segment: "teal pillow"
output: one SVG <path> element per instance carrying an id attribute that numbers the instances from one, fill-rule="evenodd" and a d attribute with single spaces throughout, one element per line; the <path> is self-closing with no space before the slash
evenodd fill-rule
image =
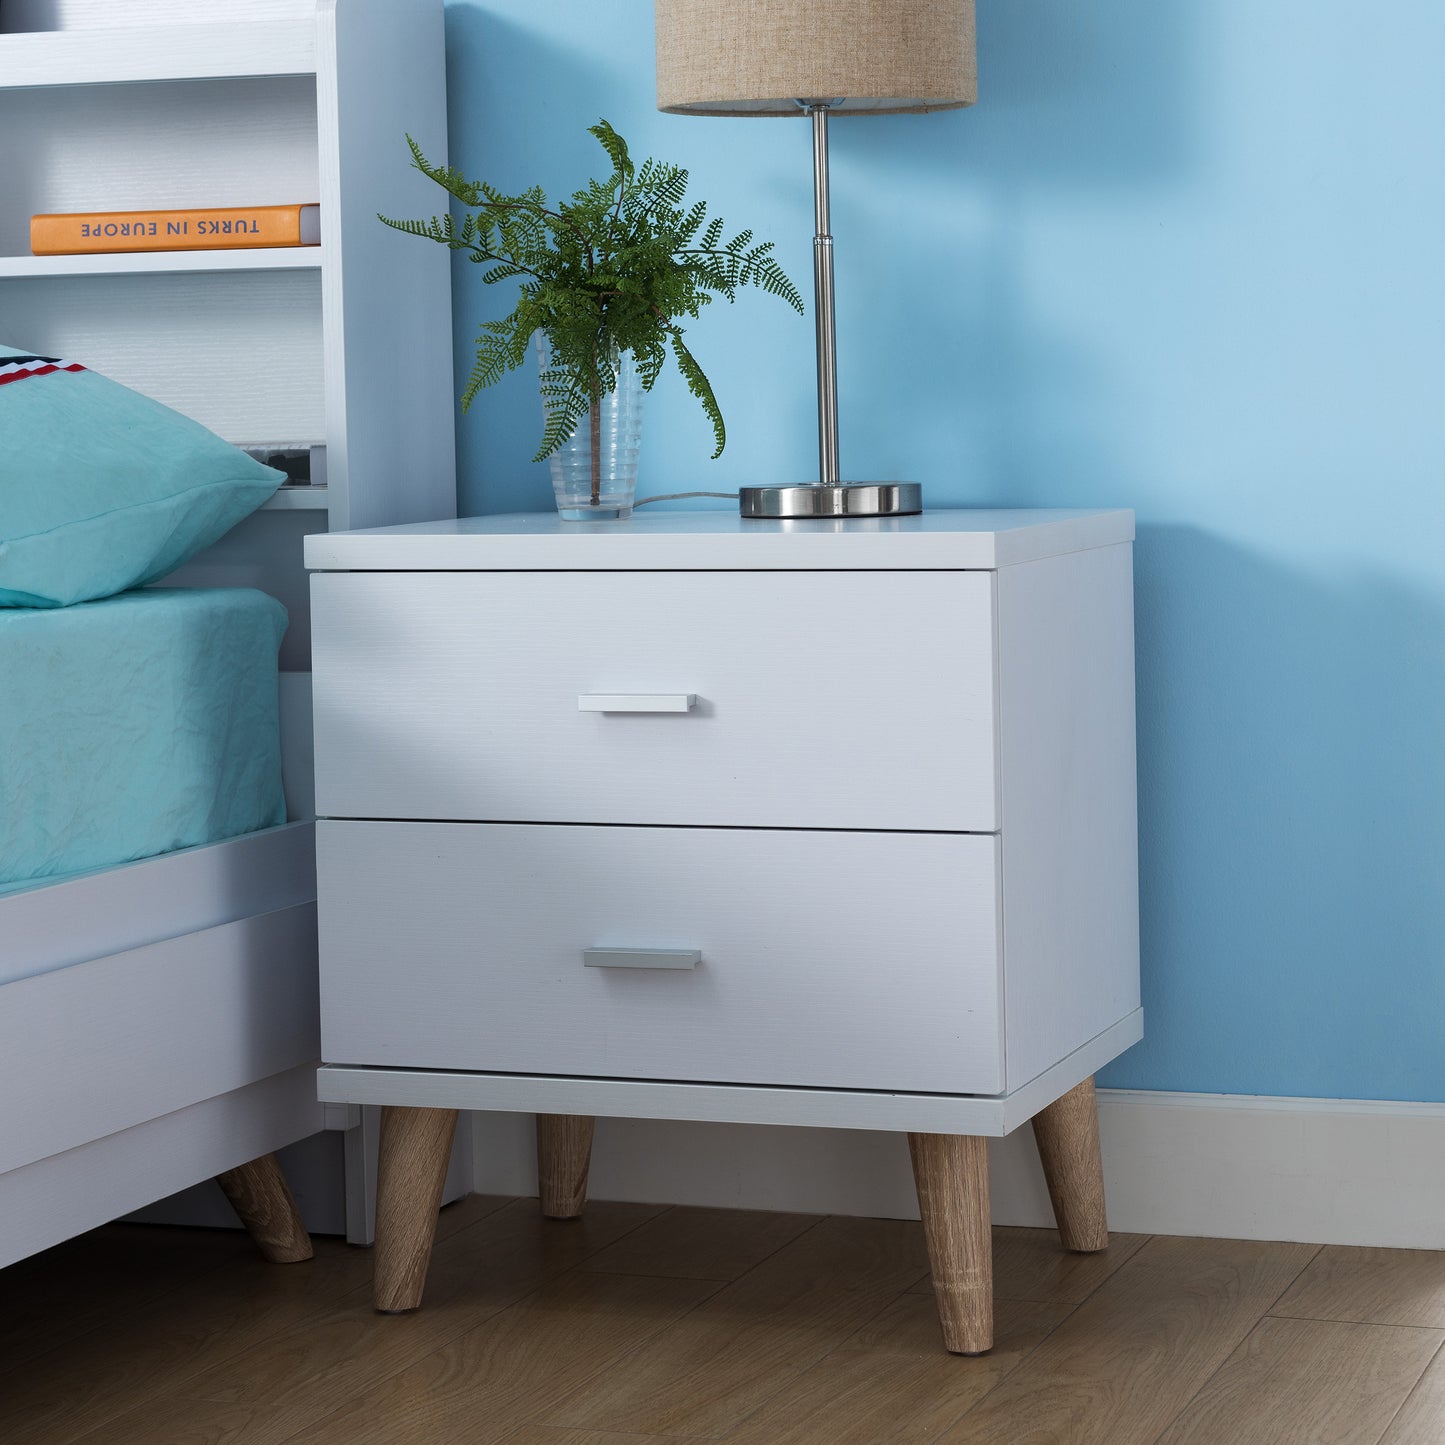
<path id="1" fill-rule="evenodd" d="M 74 362 L 27 353 L 0 343 L 0 607 L 56 607 L 108 596 L 158 579 L 216 540 L 270 497 L 284 479 L 195 422 Z"/>

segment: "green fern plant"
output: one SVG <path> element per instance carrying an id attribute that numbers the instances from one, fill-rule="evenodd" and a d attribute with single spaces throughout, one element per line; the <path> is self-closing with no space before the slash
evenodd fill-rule
<path id="1" fill-rule="evenodd" d="M 488 285 L 515 279 L 521 284 L 517 305 L 507 317 L 482 323 L 473 368 L 461 399 L 464 412 L 480 391 L 524 363 L 533 333 L 544 331 L 550 343 L 550 362 L 541 377 L 546 425 L 534 461 L 547 458 L 590 416 L 594 505 L 600 492 L 600 399 L 615 388 L 617 354 L 632 351 L 643 387 L 650 391 L 670 355 L 711 422 L 718 457 L 725 447 L 726 427 L 711 384 L 683 339 L 682 318 L 695 319 L 718 295 L 732 303 L 741 288 L 755 286 L 804 313 L 802 297 L 772 256 L 772 242 L 755 242 L 751 229 L 724 240 L 725 222 L 707 218 L 706 202 L 685 203 L 688 171 L 650 159 L 635 167 L 625 142 L 605 119 L 588 130 L 599 141 L 613 167 L 607 179 L 595 179 L 552 208 L 540 186 L 513 196 L 429 162 L 408 135 L 414 166 L 470 211 L 458 220 L 449 213 L 426 221 L 379 217 L 386 225 L 469 254 Z"/>

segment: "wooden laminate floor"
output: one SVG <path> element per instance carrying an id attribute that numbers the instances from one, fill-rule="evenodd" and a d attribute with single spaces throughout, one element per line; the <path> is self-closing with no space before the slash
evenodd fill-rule
<path id="1" fill-rule="evenodd" d="M 1008 1445 L 1445 1445 L 1445 1254 L 1116 1234 L 1106 1256 L 1066 1256 L 1051 1231 L 996 1230 L 997 1348 L 983 1359 L 948 1357 L 940 1347 L 917 1223 L 594 1203 L 580 1223 L 543 1222 L 533 1201 L 475 1197 L 444 1211 L 423 1311 L 380 1318 L 369 1309 L 369 1253 L 324 1239 L 309 1264 L 265 1266 L 239 1233 L 112 1225 L 0 1273 L 0 1439 L 5 1445 L 402 1444 L 629 1445 L 686 1440 L 768 1445 L 997 1442 Z"/>

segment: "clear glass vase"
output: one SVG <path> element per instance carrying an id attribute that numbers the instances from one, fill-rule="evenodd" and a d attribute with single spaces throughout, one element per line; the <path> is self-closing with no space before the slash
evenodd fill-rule
<path id="1" fill-rule="evenodd" d="M 548 459 L 558 513 L 565 521 L 618 520 L 630 517 L 635 495 L 641 425 L 643 388 L 632 352 L 613 353 L 612 363 L 617 379 L 616 389 L 600 396 L 572 434 Z M 546 373 L 550 359 L 550 346 L 545 332 L 536 332 L 539 372 Z M 550 403 L 543 397 L 544 416 Z"/>

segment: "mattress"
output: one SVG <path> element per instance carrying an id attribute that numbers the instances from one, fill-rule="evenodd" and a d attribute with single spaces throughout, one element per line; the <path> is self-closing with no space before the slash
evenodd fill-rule
<path id="1" fill-rule="evenodd" d="M 256 590 L 153 588 L 60 609 L 0 609 L 0 893 L 273 826 L 286 820 L 280 766 L 277 652 L 288 618 L 281 604 Z"/>

